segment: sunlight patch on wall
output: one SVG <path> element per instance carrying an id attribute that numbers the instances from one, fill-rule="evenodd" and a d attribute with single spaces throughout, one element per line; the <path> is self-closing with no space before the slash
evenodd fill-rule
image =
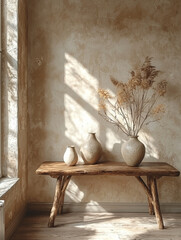
<path id="1" fill-rule="evenodd" d="M 82 106 L 77 102 L 70 96 L 66 93 L 64 98 L 65 106 L 65 129 L 66 127 L 65 133 L 66 137 L 68 137 L 73 142 L 78 145 L 82 143 L 82 139 L 86 139 L 84 138 L 86 137 L 88 132 L 97 132 L 99 128 L 99 125 L 95 118 L 87 111 L 86 110 L 86 106 Z"/>
<path id="2" fill-rule="evenodd" d="M 90 74 L 88 70 L 76 59 L 72 56 L 67 53 L 65 55 L 66 62 L 65 67 L 65 84 L 69 86 L 72 90 L 95 109 L 97 109 L 98 103 L 98 97 L 97 93 L 98 85 L 98 80 Z"/>
<path id="3" fill-rule="evenodd" d="M 81 191 L 80 190 L 78 186 L 72 181 L 70 181 L 70 183 L 67 190 L 66 189 L 66 194 L 69 198 L 75 202 L 79 203 L 84 197 L 84 193 Z"/>
<path id="4" fill-rule="evenodd" d="M 159 158 L 158 155 L 159 157 L 159 152 L 155 144 L 155 140 L 154 139 L 151 135 L 152 134 L 149 134 L 144 131 L 145 132 L 141 131 L 139 136 L 140 136 L 139 138 L 141 142 L 143 142 L 146 148 L 146 154 L 145 156 L 148 160 L 150 157 L 153 161 L 153 158 L 157 159 Z"/>

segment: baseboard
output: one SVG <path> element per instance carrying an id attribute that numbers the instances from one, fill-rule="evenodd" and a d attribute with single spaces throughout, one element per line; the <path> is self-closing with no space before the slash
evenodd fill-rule
<path id="1" fill-rule="evenodd" d="M 25 207 L 24 209 L 23 209 L 19 212 L 20 213 L 16 215 L 16 218 L 15 216 L 9 225 L 6 229 L 5 234 L 5 238 L 6 240 L 10 240 L 10 239 L 20 223 L 25 215 L 27 210 Z"/>
<path id="2" fill-rule="evenodd" d="M 90 203 L 64 203 L 63 212 L 67 213 L 72 212 L 101 212 L 110 212 L 115 213 L 113 212 L 133 213 L 144 213 L 148 212 L 148 204 L 144 203 L 102 203 L 92 202 Z M 50 212 L 52 205 L 52 203 L 28 203 L 28 207 L 27 208 L 28 212 Z M 161 206 L 162 213 L 181 213 L 181 203 L 162 203 Z"/>

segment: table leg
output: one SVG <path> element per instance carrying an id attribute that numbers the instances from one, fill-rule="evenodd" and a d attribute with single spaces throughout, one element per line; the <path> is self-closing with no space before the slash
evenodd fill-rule
<path id="1" fill-rule="evenodd" d="M 57 180 L 55 191 L 55 194 L 53 204 L 51 211 L 49 220 L 48 225 L 48 227 L 53 227 L 54 225 L 54 221 L 57 214 L 58 209 L 59 205 L 59 201 L 61 196 L 61 181 L 62 177 L 58 177 Z"/>
<path id="2" fill-rule="evenodd" d="M 164 226 L 161 212 L 160 208 L 159 199 L 157 188 L 157 183 L 156 178 L 150 178 L 151 190 L 152 195 L 153 199 L 153 203 L 156 219 L 159 226 L 159 229 L 164 229 Z"/>
<path id="3" fill-rule="evenodd" d="M 148 197 L 149 210 L 149 214 L 152 215 L 154 215 L 154 211 L 152 202 L 150 198 Z M 151 191 L 151 187 L 150 178 L 151 177 L 147 176 L 147 186 L 150 191 L 151 195 L 152 195 Z"/>
<path id="4" fill-rule="evenodd" d="M 59 205 L 59 213 L 60 215 L 63 211 L 63 207 L 64 201 L 65 191 L 71 178 L 70 174 L 69 176 L 64 176 L 62 181 L 61 190 L 61 195 Z"/>
<path id="5" fill-rule="evenodd" d="M 57 181 L 56 186 L 54 199 L 53 204 L 50 215 L 48 225 L 48 227 L 53 227 L 54 225 L 54 223 L 59 207 L 61 212 L 63 206 L 64 198 L 65 191 L 67 187 L 70 180 L 71 176 L 61 176 L 57 178 Z"/>
<path id="6" fill-rule="evenodd" d="M 164 227 L 163 221 L 160 208 L 159 199 L 157 189 L 156 178 L 150 177 L 149 182 L 150 186 L 146 185 L 146 184 L 141 177 L 136 177 L 136 178 L 141 184 L 147 195 L 149 203 L 152 204 L 152 205 L 150 210 L 152 211 L 152 207 L 154 211 L 153 212 L 155 212 L 157 222 L 159 226 L 159 229 L 163 229 Z"/>
<path id="7" fill-rule="evenodd" d="M 60 201 L 59 208 L 59 214 L 62 214 L 63 213 L 63 209 L 64 199 L 65 194 L 66 193 L 62 194 Z"/>

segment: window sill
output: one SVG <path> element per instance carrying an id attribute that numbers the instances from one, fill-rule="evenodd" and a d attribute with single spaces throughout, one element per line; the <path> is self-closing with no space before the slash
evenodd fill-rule
<path id="1" fill-rule="evenodd" d="M 19 178 L 9 178 L 3 177 L 5 178 L 1 178 L 0 181 L 0 198 L 6 193 L 18 182 Z"/>

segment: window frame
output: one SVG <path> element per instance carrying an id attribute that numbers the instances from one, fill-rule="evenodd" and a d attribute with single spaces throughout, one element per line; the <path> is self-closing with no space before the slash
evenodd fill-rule
<path id="1" fill-rule="evenodd" d="M 2 176 L 2 162 L 1 147 L 1 137 L 2 139 L 1 134 L 2 133 L 1 129 L 2 131 L 1 126 L 2 117 L 1 114 L 1 110 L 2 94 L 2 90 L 1 92 L 2 88 L 2 84 L 1 73 L 1 66 L 2 68 L 1 63 L 2 54 L 1 39 L 2 35 L 1 30 L 1 21 L 2 23 L 1 18 L 1 0 L 0 1 L 0 179 Z"/>

